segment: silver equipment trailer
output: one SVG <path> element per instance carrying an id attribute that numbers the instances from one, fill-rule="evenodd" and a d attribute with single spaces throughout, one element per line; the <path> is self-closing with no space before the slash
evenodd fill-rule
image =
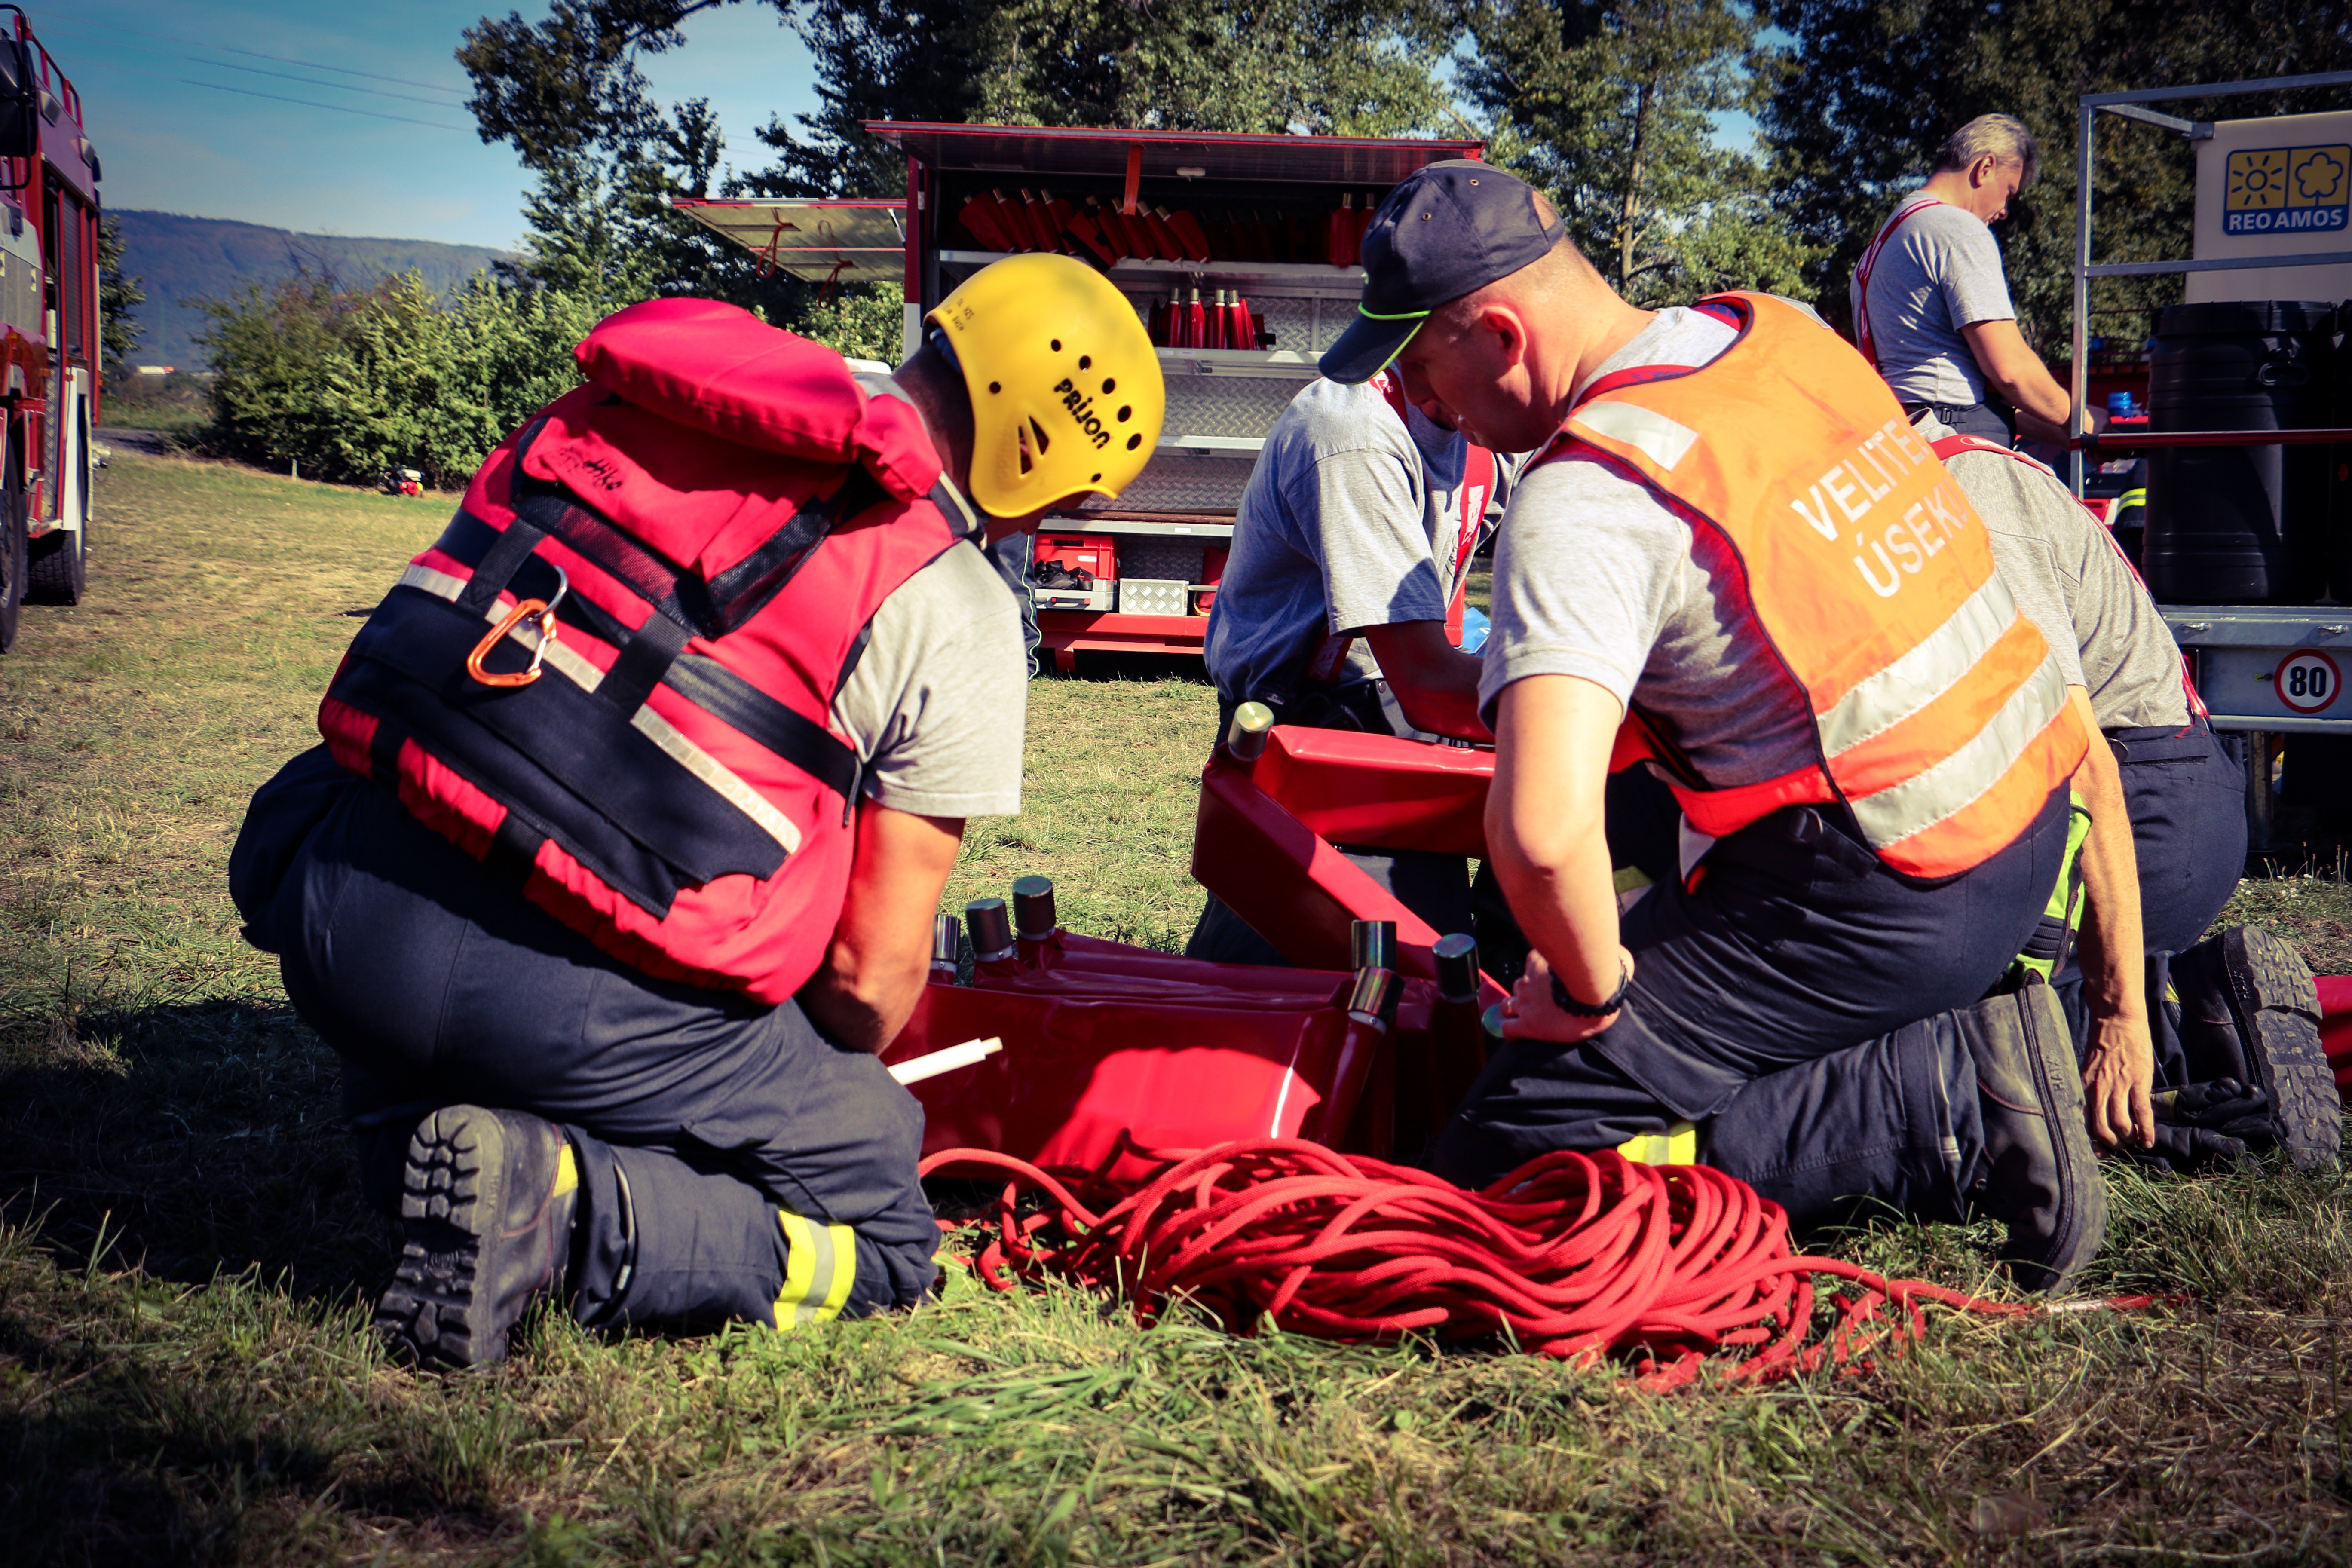
<path id="1" fill-rule="evenodd" d="M 2352 248 L 2315 249 L 2328 236 L 2340 245 L 2351 237 L 2352 177 L 2337 182 L 2325 205 L 2305 199 L 2314 192 L 2250 190 L 2245 168 L 2275 160 L 2283 169 L 2299 155 L 2330 155 L 2352 144 L 2352 110 L 2220 121 L 2190 121 L 2149 106 L 2297 89 L 2352 86 L 2352 71 L 2084 95 L 2079 109 L 2072 356 L 2074 441 L 2068 473 L 2075 495 L 2084 494 L 2085 456 L 2182 446 L 2352 443 L 2352 429 L 2092 435 L 2087 405 L 2090 279 L 2187 274 L 2189 302 L 2252 299 L 2352 299 Z M 2352 738 L 2352 699 L 2344 696 L 2344 679 L 2352 673 L 2352 606 L 2326 602 L 2309 606 L 2168 605 L 2158 606 L 2185 653 L 2217 731 L 2240 733 L 2247 749 L 2250 848 L 2274 848 L 2273 766 L 2280 738 L 2303 733 Z M 2100 112 L 2154 126 L 2198 142 L 2194 257 L 2186 259 L 2098 263 L 2092 262 L 2094 122 Z"/>

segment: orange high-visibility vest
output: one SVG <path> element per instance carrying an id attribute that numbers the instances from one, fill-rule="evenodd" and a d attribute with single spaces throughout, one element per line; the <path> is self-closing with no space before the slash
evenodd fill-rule
<path id="1" fill-rule="evenodd" d="M 1720 837 L 1790 804 L 1843 802 L 1883 863 L 1906 875 L 1932 879 L 1973 868 L 2014 841 L 2084 759 L 2088 741 L 2069 710 L 2058 659 L 1998 578 L 1980 520 L 1865 360 L 1804 311 L 1770 295 L 1718 295 L 1706 305 L 1738 323 L 1739 339 L 1713 363 L 1689 371 L 1646 367 L 1596 383 L 1538 462 L 1570 452 L 1597 455 L 1647 485 L 1685 519 L 1727 541 L 1765 638 L 1811 706 L 1820 760 L 1776 779 L 1729 788 L 1710 788 L 1634 702 L 1612 767 L 1645 756 L 1660 761 L 1693 827 Z"/>

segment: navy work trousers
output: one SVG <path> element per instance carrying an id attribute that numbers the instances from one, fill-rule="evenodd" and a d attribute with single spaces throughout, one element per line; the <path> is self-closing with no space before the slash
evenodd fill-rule
<path id="1" fill-rule="evenodd" d="M 1838 807 L 1788 807 L 1714 843 L 1695 882 L 1663 880 L 1628 911 L 1622 933 L 1637 968 L 1622 1010 L 1608 1032 L 1579 1046 L 1516 1040 L 1497 1052 L 1436 1145 L 1434 1168 L 1463 1184 L 1481 1185 L 1551 1149 L 1601 1150 L 1685 1120 L 1710 1120 L 1707 1158 L 1783 1204 L 1801 1225 L 1829 1217 L 1837 1199 L 1874 1196 L 1935 1218 L 1968 1186 L 1982 1142 L 1972 1060 L 1943 1015 L 1979 1001 L 2031 936 L 2063 861 L 2067 792 L 2058 790 L 2019 839 L 1973 870 L 1930 884 L 1909 881 L 1885 869 Z"/>
<path id="2" fill-rule="evenodd" d="M 2145 981 L 2156 1054 L 2156 1088 L 2186 1087 L 2189 1070 L 2164 1003 L 2170 958 L 2195 944 L 2222 910 L 2242 875 L 2247 849 L 2244 771 L 2201 720 L 2183 728 L 2113 729 L 2105 735 L 2116 758 L 2132 826 L 2142 913 Z M 2091 1025 L 2080 967 L 2072 955 L 2052 978 L 2068 1017 L 2079 1057 L 2087 1058 Z"/>
<path id="3" fill-rule="evenodd" d="M 278 879 L 256 938 L 278 951 L 289 997 L 344 1061 L 346 1108 L 361 1135 L 362 1173 L 378 1202 L 394 1194 L 400 1151 L 419 1118 L 439 1105 L 470 1103 L 530 1112 L 559 1123 L 575 1148 L 583 1185 L 569 1289 L 582 1322 L 704 1326 L 729 1320 L 775 1321 L 788 1274 L 792 1229 L 830 1253 L 835 1226 L 855 1235 L 856 1271 L 843 1315 L 912 1304 L 932 1285 L 938 1232 L 915 1175 L 923 1124 L 920 1108 L 874 1057 L 833 1047 L 792 1003 L 772 1007 L 722 993 L 653 980 L 600 951 L 405 812 L 387 790 L 352 783 L 309 834 Z"/>

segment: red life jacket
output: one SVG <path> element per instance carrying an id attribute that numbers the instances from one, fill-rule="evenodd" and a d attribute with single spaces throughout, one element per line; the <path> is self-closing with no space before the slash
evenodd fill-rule
<path id="1" fill-rule="evenodd" d="M 643 973 L 782 1002 L 815 972 L 837 921 L 850 873 L 860 757 L 829 725 L 834 698 L 865 647 L 873 614 L 912 574 L 977 530 L 910 405 L 866 396 L 838 355 L 716 301 L 677 299 L 631 306 L 603 321 L 575 351 L 589 383 L 547 406 L 489 456 L 445 533 L 415 559 L 352 644 L 322 703 L 319 726 L 342 765 L 396 789 L 407 811 L 477 858 L 509 869 L 523 895 Z M 558 636 L 542 641 L 536 612 L 500 637 L 493 631 L 531 600 L 552 604 Z M 544 668 L 529 685 L 486 684 L 517 675 L 536 658 Z"/>

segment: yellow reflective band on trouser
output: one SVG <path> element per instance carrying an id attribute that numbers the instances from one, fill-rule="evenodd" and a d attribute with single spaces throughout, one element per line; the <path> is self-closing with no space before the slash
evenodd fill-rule
<path id="1" fill-rule="evenodd" d="M 1621 1143 L 1615 1151 L 1629 1161 L 1653 1165 L 1691 1165 L 1698 1163 L 1696 1125 L 1689 1121 L 1678 1121 L 1664 1133 L 1643 1134 Z"/>
<path id="2" fill-rule="evenodd" d="M 552 1189 L 552 1196 L 561 1197 L 576 1190 L 579 1185 L 577 1162 L 572 1146 L 567 1139 L 564 1143 L 560 1156 L 558 1169 Z"/>
<path id="3" fill-rule="evenodd" d="M 778 1215 L 788 1247 L 786 1279 L 775 1302 L 774 1327 L 781 1332 L 837 1316 L 854 1284 L 856 1268 L 856 1236 L 846 1226 L 817 1226 L 791 1211 L 779 1209 Z"/>

